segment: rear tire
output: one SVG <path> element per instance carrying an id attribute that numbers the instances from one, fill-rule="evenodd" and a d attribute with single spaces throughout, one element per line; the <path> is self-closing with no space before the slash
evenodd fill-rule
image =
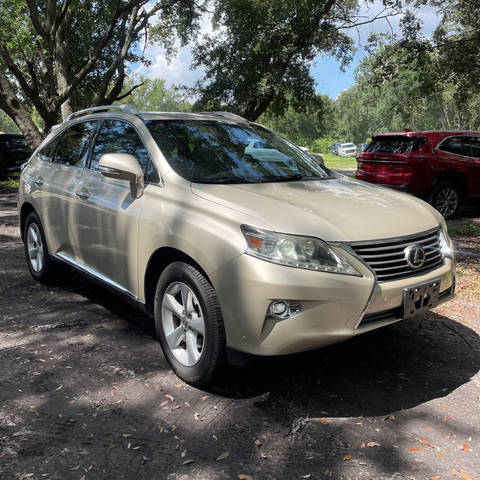
<path id="1" fill-rule="evenodd" d="M 199 387 L 212 383 L 221 373 L 224 369 L 226 364 L 226 343 L 223 319 L 217 295 L 209 280 L 191 265 L 181 262 L 174 262 L 165 269 L 159 278 L 155 295 L 154 308 L 155 330 L 166 359 L 178 377 L 191 385 Z"/>
<path id="2" fill-rule="evenodd" d="M 23 234 L 25 254 L 28 266 L 31 274 L 35 280 L 44 283 L 50 282 L 53 278 L 55 268 L 55 264 L 49 255 L 48 248 L 43 229 L 39 218 L 36 212 L 31 212 L 26 219 L 24 226 Z"/>
<path id="3" fill-rule="evenodd" d="M 433 188 L 430 198 L 429 203 L 443 215 L 445 219 L 450 219 L 457 215 L 462 205 L 463 197 L 461 188 L 456 184 L 449 182 L 442 182 Z"/>

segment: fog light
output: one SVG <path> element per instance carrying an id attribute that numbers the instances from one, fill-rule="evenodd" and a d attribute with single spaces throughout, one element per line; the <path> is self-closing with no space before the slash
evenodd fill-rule
<path id="1" fill-rule="evenodd" d="M 287 312 L 288 308 L 288 306 L 286 302 L 282 301 L 276 301 L 271 304 L 270 310 L 273 315 L 277 316 L 281 316 Z"/>
<path id="2" fill-rule="evenodd" d="M 271 303 L 269 308 L 269 312 L 271 316 L 281 319 L 285 319 L 290 318 L 300 313 L 301 309 L 300 304 L 296 303 L 286 300 L 276 300 Z"/>

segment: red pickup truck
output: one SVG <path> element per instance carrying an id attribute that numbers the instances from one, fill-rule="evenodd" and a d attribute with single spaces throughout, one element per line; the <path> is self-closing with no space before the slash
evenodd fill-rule
<path id="1" fill-rule="evenodd" d="M 456 215 L 462 205 L 467 199 L 480 198 L 480 132 L 436 131 L 413 132 L 405 131 L 400 133 L 384 133 L 375 135 L 369 145 L 357 158 L 358 167 L 355 178 L 372 183 L 382 184 L 392 188 L 409 192 L 427 200 L 448 219 Z"/>

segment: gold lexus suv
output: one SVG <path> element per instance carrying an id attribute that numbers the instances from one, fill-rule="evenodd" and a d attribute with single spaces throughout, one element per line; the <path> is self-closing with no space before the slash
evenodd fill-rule
<path id="1" fill-rule="evenodd" d="M 157 335 L 166 358 L 178 376 L 197 387 L 211 382 L 227 363 L 240 365 L 257 358 L 295 353 L 332 344 L 415 315 L 454 297 L 455 281 L 452 247 L 443 219 L 432 207 L 417 198 L 352 179 L 329 170 L 289 141 L 262 126 L 227 112 L 187 113 L 140 112 L 128 105 L 94 108 L 75 113 L 51 131 L 22 170 L 19 194 L 20 225 L 29 270 L 36 280 L 48 281 L 61 261 L 118 292 L 154 318 Z"/>

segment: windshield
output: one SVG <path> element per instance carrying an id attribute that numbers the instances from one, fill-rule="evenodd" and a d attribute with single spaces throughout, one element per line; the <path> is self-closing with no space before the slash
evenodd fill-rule
<path id="1" fill-rule="evenodd" d="M 167 160 L 174 171 L 189 181 L 203 183 L 256 183 L 333 178 L 335 174 L 320 164 L 312 157 L 277 134 L 257 125 L 247 123 L 243 124 L 220 121 L 185 120 L 145 120 L 146 125 Z"/>
<path id="2" fill-rule="evenodd" d="M 343 144 L 343 148 L 353 148 L 354 146 L 354 144 L 352 143 L 346 143 L 348 144 Z"/>
<path id="3" fill-rule="evenodd" d="M 427 139 L 422 137 L 392 136 L 378 136 L 380 137 L 375 137 L 365 150 L 365 152 L 378 153 L 383 153 L 402 154 L 414 152 L 426 143 Z"/>

